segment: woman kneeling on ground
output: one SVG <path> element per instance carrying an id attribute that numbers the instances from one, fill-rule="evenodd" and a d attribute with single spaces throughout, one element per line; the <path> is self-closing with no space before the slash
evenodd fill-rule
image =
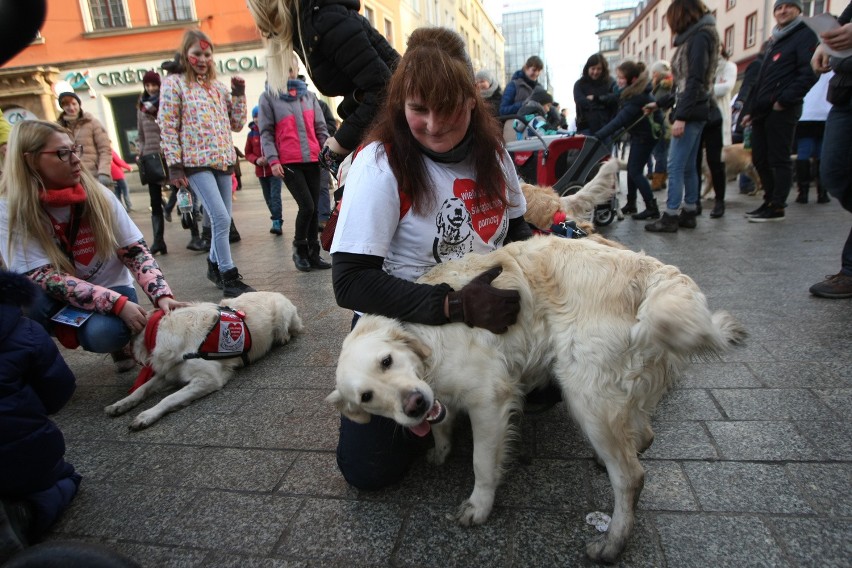
<path id="1" fill-rule="evenodd" d="M 0 184 L 0 253 L 11 271 L 24 274 L 39 286 L 43 293 L 29 315 L 57 337 L 64 346 L 100 353 L 111 353 L 118 371 L 126 371 L 136 366 L 127 348 L 132 335 L 144 330 L 149 314 L 138 304 L 133 282 L 134 278 L 155 306 L 167 312 L 183 304 L 176 301 L 142 235 L 111 191 L 100 185 L 82 165 L 80 147 L 75 145 L 68 130 L 58 124 L 42 121 L 20 121 L 12 130 L 4 175 Z M 82 310 L 81 325 L 75 326 L 56 322 L 50 319 L 68 305 Z"/>

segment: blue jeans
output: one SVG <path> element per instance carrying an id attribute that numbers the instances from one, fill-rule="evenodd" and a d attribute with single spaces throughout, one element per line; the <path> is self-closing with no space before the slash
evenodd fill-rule
<path id="1" fill-rule="evenodd" d="M 93 313 L 85 323 L 77 329 L 77 338 L 83 350 L 98 353 L 110 353 L 122 349 L 131 339 L 132 333 L 123 321 L 116 315 L 109 314 Z M 68 304 L 52 298 L 42 291 L 27 315 L 42 326 L 51 334 L 57 322 L 49 319 Z M 117 286 L 109 288 L 125 296 L 134 303 L 139 303 L 134 286 Z"/>
<path id="2" fill-rule="evenodd" d="M 282 179 L 276 176 L 265 176 L 259 178 L 263 196 L 270 213 L 270 219 L 274 221 L 282 221 L 282 204 L 281 197 Z"/>
<path id="3" fill-rule="evenodd" d="M 224 272 L 234 267 L 229 244 L 229 233 L 231 220 L 232 196 L 232 183 L 231 174 L 221 171 L 206 170 L 188 175 L 189 182 L 195 193 L 201 200 L 205 213 L 210 220 L 212 238 L 209 256 L 210 261 L 218 264 L 219 272 Z"/>
<path id="4" fill-rule="evenodd" d="M 686 204 L 690 209 L 694 209 L 699 199 L 699 176 L 696 166 L 697 154 L 705 121 L 690 121 L 685 123 L 685 128 L 681 137 L 672 137 L 670 143 L 667 166 L 668 172 L 668 189 L 666 206 L 669 213 L 671 214 L 680 210 L 682 204 Z"/>
<path id="5" fill-rule="evenodd" d="M 337 461 L 339 469 L 348 483 L 361 490 L 376 490 L 400 481 L 416 458 L 424 453 L 433 443 L 432 434 L 419 438 L 391 419 L 373 415 L 367 424 L 359 424 L 341 415 L 337 453 Z M 352 321 L 352 328 L 357 323 L 359 316 L 355 314 Z"/>
<path id="6" fill-rule="evenodd" d="M 834 105 L 830 111 L 826 122 L 821 155 L 820 172 L 821 183 L 828 193 L 837 199 L 846 210 L 852 212 L 852 102 L 842 105 Z M 848 276 L 852 276 L 852 228 L 850 232 L 842 252 L 842 265 L 841 272 Z"/>
<path id="7" fill-rule="evenodd" d="M 131 210 L 132 207 L 129 196 L 129 190 L 128 185 L 125 179 L 115 179 L 114 192 L 120 203 L 123 197 L 125 206 L 127 210 Z"/>

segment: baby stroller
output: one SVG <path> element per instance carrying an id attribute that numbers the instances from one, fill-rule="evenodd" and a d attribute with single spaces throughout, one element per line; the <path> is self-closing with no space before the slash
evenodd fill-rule
<path id="1" fill-rule="evenodd" d="M 564 133 L 553 135 L 543 135 L 531 128 L 525 128 L 528 138 L 506 143 L 506 148 L 513 160 L 519 177 L 527 183 L 552 187 L 561 196 L 573 195 L 596 175 L 602 163 L 610 157 L 610 149 L 595 137 Z M 609 202 L 596 206 L 591 220 L 597 226 L 607 226 L 620 214 L 617 191 Z M 500 120 L 516 119 L 525 124 L 524 116 L 499 116 Z"/>

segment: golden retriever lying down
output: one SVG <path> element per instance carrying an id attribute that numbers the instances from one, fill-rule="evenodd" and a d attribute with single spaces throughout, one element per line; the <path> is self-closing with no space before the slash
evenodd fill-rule
<path id="1" fill-rule="evenodd" d="M 611 246 L 622 247 L 621 244 L 607 239 L 595 232 L 594 224 L 590 220 L 596 205 L 608 203 L 618 188 L 618 171 L 624 168 L 624 163 L 616 159 L 611 159 L 603 164 L 595 177 L 576 193 L 569 196 L 560 196 L 550 187 L 522 183 L 521 188 L 526 200 L 527 209 L 524 215 L 525 220 L 540 229 L 548 230 L 554 222 L 554 215 L 558 212 L 563 213 L 568 221 L 574 221 L 578 227 L 588 234 L 588 238 Z"/>
<path id="2" fill-rule="evenodd" d="M 139 414 L 130 425 L 130 429 L 138 430 L 148 427 L 167 413 L 188 405 L 195 400 L 220 389 L 227 383 L 235 369 L 245 364 L 240 356 L 217 359 L 194 358 L 191 354 L 196 354 L 219 318 L 219 306 L 229 307 L 244 314 L 245 325 L 249 330 L 251 339 L 250 348 L 246 354 L 250 363 L 267 354 L 274 344 L 284 344 L 304 328 L 294 305 L 282 294 L 270 292 L 249 292 L 236 297 L 224 299 L 218 305 L 213 303 L 198 303 L 164 314 L 156 331 L 156 345 L 150 353 L 145 340 L 146 333 L 140 333 L 132 340 L 135 358 L 144 365 L 150 366 L 153 376 L 129 395 L 104 409 L 109 416 L 118 416 L 137 406 L 151 394 L 173 386 L 183 387 L 162 400 L 155 406 Z M 245 334 L 239 335 L 243 329 L 239 325 L 227 324 L 218 328 L 224 341 L 237 339 L 236 348 L 244 346 Z"/>
<path id="3" fill-rule="evenodd" d="M 692 357 L 717 355 L 747 335 L 739 323 L 728 312 L 710 312 L 705 297 L 693 281 L 677 269 L 644 254 L 605 246 L 587 239 L 537 238 L 515 243 L 486 255 L 472 255 L 436 266 L 419 281 L 433 283 L 447 282 L 457 290 L 488 268 L 502 266 L 494 286 L 519 290 L 521 302 L 519 320 L 501 335 L 460 323 L 437 326 L 411 324 L 373 315 L 364 315 L 343 343 L 336 374 L 336 389 L 327 397 L 346 417 L 365 424 L 372 414 L 388 417 L 416 432 L 442 403 L 448 417 L 433 426 L 435 446 L 427 457 L 440 465 L 450 452 L 453 415 L 468 412 L 473 430 L 475 486 L 469 498 L 463 502 L 455 517 L 462 525 L 483 524 L 491 511 L 512 435 L 509 415 L 522 408 L 524 395 L 557 377 L 570 412 L 606 468 L 614 491 L 615 506 L 608 532 L 587 546 L 587 553 L 593 560 L 613 562 L 624 548 L 634 524 L 634 509 L 643 486 L 644 472 L 637 456 L 653 442 L 650 417 L 662 395 Z"/>
<path id="4" fill-rule="evenodd" d="M 748 195 L 756 195 L 763 189 L 757 171 L 752 162 L 752 155 L 751 150 L 745 149 L 742 143 L 725 146 L 722 149 L 722 160 L 725 165 L 726 182 L 736 180 L 739 174 L 743 173 L 749 177 L 754 183 L 755 189 Z M 705 197 L 713 191 L 712 183 L 712 179 L 706 159 L 705 155 L 702 166 L 702 171 L 705 181 L 705 185 L 701 197 Z"/>

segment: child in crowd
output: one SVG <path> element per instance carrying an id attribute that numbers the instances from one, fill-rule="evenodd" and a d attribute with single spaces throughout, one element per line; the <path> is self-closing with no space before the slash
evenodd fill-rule
<path id="1" fill-rule="evenodd" d="M 282 215 L 281 189 L 282 185 L 282 179 L 274 175 L 267 159 L 262 151 L 260 133 L 258 123 L 259 106 L 255 106 L 252 111 L 252 120 L 249 124 L 249 130 L 245 147 L 245 158 L 255 166 L 255 173 L 259 180 L 264 198 L 272 220 L 271 233 L 279 236 L 283 234 L 282 227 L 283 220 Z"/>
<path id="2" fill-rule="evenodd" d="M 68 506 L 76 494 L 81 478 L 72 465 L 64 461 L 65 445 L 62 433 L 48 415 L 58 412 L 68 401 L 75 390 L 76 380 L 48 333 L 38 324 L 22 315 L 22 307 L 31 305 L 40 292 L 26 276 L 0 270 L 0 564 L 42 537 Z"/>
<path id="3" fill-rule="evenodd" d="M 129 190 L 124 173 L 125 171 L 130 172 L 132 168 L 112 149 L 111 176 L 114 183 L 114 192 L 120 203 L 123 199 L 126 211 L 132 212 L 132 206 L 129 195 Z"/>

